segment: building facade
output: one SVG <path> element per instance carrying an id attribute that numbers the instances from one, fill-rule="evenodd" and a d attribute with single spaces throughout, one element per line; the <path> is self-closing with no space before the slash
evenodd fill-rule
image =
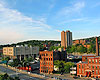
<path id="1" fill-rule="evenodd" d="M 67 56 L 65 51 L 59 52 L 61 51 L 40 51 L 39 56 L 40 54 L 40 73 L 49 73 L 49 74 L 53 72 L 54 70 L 54 61 L 57 60 L 62 60 L 66 61 Z"/>
<path id="2" fill-rule="evenodd" d="M 87 62 L 81 62 L 77 63 L 77 76 L 83 77 L 81 76 L 85 77 L 83 76 L 90 77 L 100 78 L 100 57 L 99 56 L 97 57 L 89 57 Z"/>
<path id="3" fill-rule="evenodd" d="M 4 56 L 8 56 L 13 59 L 13 58 L 17 58 L 21 60 L 22 60 L 27 57 L 27 58 L 31 56 L 32 57 L 35 59 L 39 54 L 39 47 L 37 46 L 35 47 L 4 47 L 3 50 L 3 54 Z"/>
<path id="4" fill-rule="evenodd" d="M 72 32 L 68 31 L 64 32 L 66 31 L 62 31 L 61 34 L 61 46 L 65 48 L 66 48 L 71 45 L 72 45 Z"/>
<path id="5" fill-rule="evenodd" d="M 98 37 L 96 37 L 96 54 L 91 54 L 82 56 L 82 62 L 81 60 L 78 64 L 77 62 L 77 76 L 81 76 L 79 77 L 83 76 L 90 77 L 100 78 L 100 61 L 99 50 Z"/>

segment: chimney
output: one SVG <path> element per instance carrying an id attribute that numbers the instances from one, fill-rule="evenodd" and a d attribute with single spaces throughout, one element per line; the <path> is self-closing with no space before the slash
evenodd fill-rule
<path id="1" fill-rule="evenodd" d="M 96 56 L 99 56 L 99 46 L 98 41 L 98 37 L 96 37 Z"/>

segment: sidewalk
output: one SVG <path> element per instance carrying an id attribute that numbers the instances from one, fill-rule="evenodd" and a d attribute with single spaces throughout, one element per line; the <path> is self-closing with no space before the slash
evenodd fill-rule
<path id="1" fill-rule="evenodd" d="M 25 71 L 17 69 L 14 67 L 8 66 L 8 67 L 4 64 L 0 64 L 0 66 L 3 66 L 14 71 L 16 71 L 20 73 L 29 75 L 29 76 L 38 78 L 46 80 L 45 78 L 40 75 L 32 73 L 29 73 Z M 47 78 L 47 80 L 48 80 L 48 79 Z"/>

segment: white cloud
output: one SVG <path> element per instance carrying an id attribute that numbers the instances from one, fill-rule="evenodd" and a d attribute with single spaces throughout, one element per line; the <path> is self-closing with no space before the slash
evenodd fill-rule
<path id="1" fill-rule="evenodd" d="M 85 3 L 83 2 L 77 2 L 72 4 L 70 5 L 72 6 L 68 6 L 63 8 L 58 12 L 58 16 L 68 16 L 72 14 L 76 15 L 76 13 L 79 13 L 80 15 L 81 9 L 85 7 Z"/>
<path id="2" fill-rule="evenodd" d="M 88 21 L 88 19 L 86 18 L 75 18 L 77 19 L 66 20 L 61 22 L 60 24 L 63 24 L 71 22 L 75 22 L 84 21 Z"/>
<path id="3" fill-rule="evenodd" d="M 44 18 L 39 19 L 41 20 L 34 20 L 33 18 L 26 16 L 22 13 L 17 10 L 9 8 L 9 7 L 4 4 L 5 3 L 0 1 L 0 40 L 3 42 L 1 43 L 0 44 L 7 43 L 17 42 L 15 41 L 26 39 L 25 37 L 29 34 L 28 32 L 33 30 L 33 32 L 37 32 L 41 31 L 39 32 L 47 31 L 51 29 L 51 26 L 50 26 L 46 24 L 46 19 Z"/>

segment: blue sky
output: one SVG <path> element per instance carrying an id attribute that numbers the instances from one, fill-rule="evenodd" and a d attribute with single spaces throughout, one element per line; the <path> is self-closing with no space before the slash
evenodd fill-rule
<path id="1" fill-rule="evenodd" d="M 69 30 L 73 32 L 73 39 L 88 38 L 86 37 L 99 36 L 100 34 L 100 0 L 0 0 L 0 44 L 2 44 L 15 43 L 19 41 L 30 40 L 60 40 L 60 32 L 63 30 Z"/>

